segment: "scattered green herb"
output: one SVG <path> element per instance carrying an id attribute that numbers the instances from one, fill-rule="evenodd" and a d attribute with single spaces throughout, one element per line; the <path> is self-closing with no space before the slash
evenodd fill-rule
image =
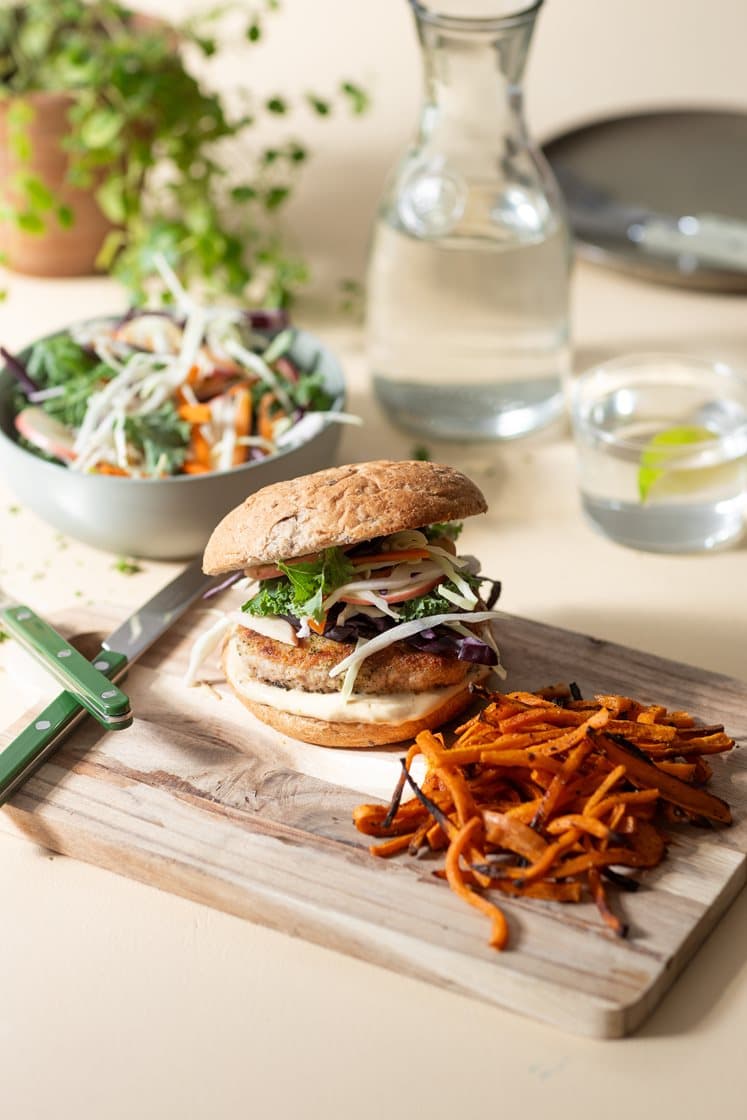
<path id="1" fill-rule="evenodd" d="M 346 278 L 340 281 L 340 311 L 359 319 L 362 315 L 364 304 L 364 289 L 362 284 L 357 280 L 350 278 Z"/>
<path id="2" fill-rule="evenodd" d="M 0 644 L 5 641 L 8 640 L 10 636 L 0 627 Z"/>
<path id="3" fill-rule="evenodd" d="M 137 574 L 143 570 L 141 565 L 134 560 L 124 557 L 118 557 L 112 567 L 122 574 L 129 575 Z"/>
<path id="4" fill-rule="evenodd" d="M 412 447 L 411 455 L 411 459 L 417 461 L 432 461 L 432 455 L 429 449 L 424 445 L 416 445 Z"/>
<path id="5" fill-rule="evenodd" d="M 14 504 L 8 507 L 8 513 L 15 515 L 19 514 L 21 511 L 21 507 Z"/>

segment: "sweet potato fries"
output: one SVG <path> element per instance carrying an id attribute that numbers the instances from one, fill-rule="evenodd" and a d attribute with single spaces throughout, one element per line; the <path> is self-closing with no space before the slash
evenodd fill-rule
<path id="1" fill-rule="evenodd" d="M 479 714 L 458 729 L 456 741 L 448 748 L 442 735 L 421 732 L 402 761 L 402 772 L 389 807 L 364 803 L 353 812 L 358 830 L 383 841 L 369 850 L 376 856 L 446 851 L 444 867 L 436 871 L 463 900 L 483 912 L 491 921 L 490 945 L 502 950 L 508 941 L 508 926 L 502 910 L 485 893 L 489 888 L 513 896 L 572 902 L 592 897 L 606 925 L 618 936 L 626 936 L 626 926 L 610 907 L 607 896 L 608 883 L 633 891 L 638 881 L 618 869 L 655 868 L 666 854 L 668 828 L 680 821 L 707 821 L 720 826 L 731 823 L 729 805 L 703 788 L 712 771 L 705 756 L 730 750 L 735 744 L 721 726 L 698 727 L 690 714 L 616 695 L 599 695 L 583 701 L 575 685 L 560 685 L 537 692 L 484 693 L 487 703 Z M 410 774 L 416 756 L 423 755 L 428 770 L 420 786 Z M 408 785 L 415 796 L 401 800 Z"/>

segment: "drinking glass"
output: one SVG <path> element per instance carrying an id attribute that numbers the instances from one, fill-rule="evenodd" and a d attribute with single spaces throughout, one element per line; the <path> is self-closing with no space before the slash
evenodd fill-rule
<path id="1" fill-rule="evenodd" d="M 747 377 L 724 364 L 673 354 L 642 354 L 618 358 L 595 367 L 578 378 L 571 387 L 571 410 L 583 511 L 596 529 L 619 543 L 643 550 L 673 553 L 715 549 L 736 542 L 744 532 L 747 515 Z"/>

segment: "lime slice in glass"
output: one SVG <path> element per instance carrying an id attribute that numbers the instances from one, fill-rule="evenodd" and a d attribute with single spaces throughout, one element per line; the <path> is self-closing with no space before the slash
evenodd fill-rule
<path id="1" fill-rule="evenodd" d="M 645 504 L 654 489 L 657 495 L 672 492 L 680 493 L 696 491 L 705 483 L 711 481 L 710 477 L 713 470 L 721 470 L 721 466 L 677 470 L 677 449 L 689 445 L 717 439 L 717 434 L 704 426 L 683 426 L 670 428 L 656 434 L 647 444 L 640 457 L 638 473 L 638 486 L 640 501 Z"/>

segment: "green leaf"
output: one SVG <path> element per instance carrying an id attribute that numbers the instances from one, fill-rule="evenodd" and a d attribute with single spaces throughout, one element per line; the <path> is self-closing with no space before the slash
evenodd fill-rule
<path id="1" fill-rule="evenodd" d="M 56 207 L 56 214 L 57 220 L 61 228 L 65 229 L 69 229 L 74 226 L 75 218 L 73 210 L 67 205 L 62 204 Z"/>
<path id="2" fill-rule="evenodd" d="M 64 392 L 43 402 L 42 409 L 70 428 L 80 426 L 91 394 L 115 375 L 115 370 L 101 363 L 98 358 L 81 347 L 66 333 L 38 342 L 33 346 L 28 363 L 29 376 L 43 388 L 61 386 Z"/>
<path id="3" fill-rule="evenodd" d="M 205 36 L 197 36 L 194 41 L 205 57 L 212 57 L 217 52 L 218 44 L 214 38 Z"/>
<path id="4" fill-rule="evenodd" d="M 326 116 L 330 114 L 331 110 L 331 106 L 329 101 L 318 96 L 310 92 L 306 97 L 307 102 L 314 111 L 321 116 Z"/>
<path id="5" fill-rule="evenodd" d="M 432 523 L 431 525 L 424 527 L 423 531 L 428 540 L 432 541 L 442 537 L 452 541 L 456 541 L 461 533 L 463 528 L 463 523 L 459 522 L 449 522 L 447 523 Z"/>
<path id="6" fill-rule="evenodd" d="M 235 186 L 230 192 L 232 200 L 239 203 L 249 202 L 255 200 L 257 196 L 257 192 L 256 188 L 247 184 Z"/>
<path id="7" fill-rule="evenodd" d="M 294 590 L 289 580 L 283 577 L 273 579 L 263 580 L 259 590 L 253 598 L 243 605 L 242 609 L 248 613 L 260 616 L 293 614 Z"/>
<path id="8" fill-rule="evenodd" d="M 126 233 L 122 230 L 111 230 L 106 236 L 96 258 L 96 267 L 108 271 L 111 267 L 117 255 L 126 243 Z"/>
<path id="9" fill-rule="evenodd" d="M 287 113 L 288 109 L 286 101 L 281 97 L 277 96 L 273 96 L 265 102 L 265 107 L 268 112 L 278 115 L 283 115 Z"/>
<path id="10" fill-rule="evenodd" d="M 267 189 L 264 195 L 264 202 L 265 206 L 268 210 L 272 210 L 276 209 L 284 203 L 290 194 L 290 187 L 286 186 L 274 186 Z"/>
<path id="11" fill-rule="evenodd" d="M 22 189 L 26 195 L 31 208 L 41 212 L 51 209 L 54 203 L 54 198 L 51 191 L 42 180 L 35 176 L 29 175 L 24 175 L 22 182 Z"/>
<path id="12" fill-rule="evenodd" d="M 260 592 L 242 608 L 252 614 L 292 614 L 299 618 L 311 617 L 319 623 L 323 617 L 322 601 L 333 591 L 349 580 L 354 573 L 354 567 L 343 552 L 337 548 L 326 549 L 315 561 L 287 564 L 280 562 L 278 567 L 285 577 L 263 582 Z"/>
<path id="13" fill-rule="evenodd" d="M 19 129 L 9 130 L 9 142 L 11 151 L 16 160 L 21 163 L 28 163 L 31 158 L 32 152 L 32 148 L 30 138 L 27 133 Z"/>
<path id="14" fill-rule="evenodd" d="M 368 94 L 362 87 L 350 81 L 343 81 L 340 85 L 340 91 L 348 100 L 351 111 L 356 115 L 360 115 L 367 111 L 369 107 L 370 101 Z"/>
<path id="15" fill-rule="evenodd" d="M 125 197 L 125 181 L 122 175 L 110 175 L 102 184 L 96 192 L 96 200 L 104 214 L 110 221 L 116 224 L 121 224 L 125 220 L 127 212 Z"/>
<path id="16" fill-rule="evenodd" d="M 416 598 L 410 599 L 396 605 L 395 609 L 400 621 L 408 621 L 442 613 L 452 613 L 455 609 L 454 603 L 438 593 L 438 588 L 434 590 Z M 449 579 L 444 579 L 440 586 L 444 586 L 457 593 L 461 593 L 457 587 Z M 477 579 L 474 583 L 480 583 Z"/>
<path id="17" fill-rule="evenodd" d="M 254 19 L 248 26 L 245 33 L 246 37 L 250 42 L 255 43 L 261 39 L 262 35 L 262 30 L 261 25 L 258 20 Z"/>
<path id="18" fill-rule="evenodd" d="M 716 439 L 716 434 L 708 428 L 701 426 L 684 426 L 670 428 L 658 433 L 649 441 L 641 455 L 638 472 L 638 490 L 641 503 L 645 503 L 648 499 L 652 488 L 664 478 L 675 463 L 678 449 L 688 445 Z"/>
<path id="19" fill-rule="evenodd" d="M 127 439 L 142 455 L 145 473 L 152 476 L 170 475 L 176 473 L 183 463 L 188 450 L 191 428 L 190 424 L 180 419 L 173 404 L 168 400 L 158 409 L 150 413 L 127 417 L 125 424 L 125 432 Z"/>
<path id="20" fill-rule="evenodd" d="M 424 445 L 415 445 L 411 451 L 411 459 L 418 461 L 431 461 L 432 455 L 428 447 Z"/>
<path id="21" fill-rule="evenodd" d="M 35 116 L 35 111 L 32 105 L 26 101 L 19 98 L 12 101 L 8 109 L 7 116 L 8 124 L 12 130 L 23 129 L 33 121 Z"/>
<path id="22" fill-rule="evenodd" d="M 26 233 L 33 234 L 42 234 L 46 227 L 43 219 L 35 211 L 24 211 L 15 215 L 15 222 L 18 228 Z"/>
<path id="23" fill-rule="evenodd" d="M 141 565 L 136 561 L 126 557 L 120 556 L 115 561 L 112 567 L 121 574 L 132 575 L 140 573 L 143 569 Z"/>
<path id="24" fill-rule="evenodd" d="M 124 123 L 123 115 L 113 109 L 105 108 L 97 108 L 82 121 L 79 128 L 79 139 L 86 148 L 95 150 L 105 148 L 117 137 Z"/>

